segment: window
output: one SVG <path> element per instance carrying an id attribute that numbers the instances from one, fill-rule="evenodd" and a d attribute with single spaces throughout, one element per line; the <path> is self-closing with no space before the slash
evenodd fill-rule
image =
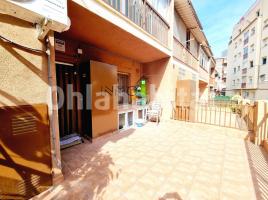
<path id="1" fill-rule="evenodd" d="M 263 48 L 267 47 L 268 45 L 268 37 L 264 39 L 263 40 Z"/>
<path id="2" fill-rule="evenodd" d="M 249 84 L 252 85 L 253 83 L 253 78 L 251 77 L 249 77 Z"/>
<path id="3" fill-rule="evenodd" d="M 259 17 L 260 15 L 260 11 L 259 9 L 256 13 L 256 16 Z"/>
<path id="4" fill-rule="evenodd" d="M 152 2 L 152 5 L 160 14 L 162 16 L 167 20 L 169 16 L 169 11 L 168 13 L 170 2 L 169 0 L 153 0 L 149 2 Z M 130 2 L 132 2 L 131 0 Z M 137 1 L 136 3 L 138 3 Z"/>
<path id="5" fill-rule="evenodd" d="M 256 31 L 254 26 L 251 30 L 251 35 L 252 37 L 255 33 Z"/>
<path id="6" fill-rule="evenodd" d="M 266 76 L 267 75 L 263 74 L 261 75 L 260 76 L 260 80 L 261 82 L 265 82 Z"/>
<path id="7" fill-rule="evenodd" d="M 240 71 L 240 66 L 238 66 L 237 69 L 237 71 Z"/>
<path id="8" fill-rule="evenodd" d="M 235 44 L 235 50 L 237 47 L 237 41 Z"/>
<path id="9" fill-rule="evenodd" d="M 186 33 L 186 47 L 189 51 L 190 49 L 190 44 L 191 34 L 190 30 L 187 30 Z"/>
<path id="10" fill-rule="evenodd" d="M 236 74 L 236 68 L 233 69 L 234 74 Z"/>
<path id="11" fill-rule="evenodd" d="M 245 47 L 244 50 L 243 58 L 244 60 L 248 58 L 248 47 Z"/>
<path id="12" fill-rule="evenodd" d="M 264 28 L 262 29 L 264 29 L 268 28 L 268 20 L 267 18 L 264 22 Z"/>
<path id="13" fill-rule="evenodd" d="M 118 104 L 121 105 L 130 103 L 130 99 L 128 94 L 129 86 L 129 75 L 125 74 L 118 74 Z"/>
<path id="14" fill-rule="evenodd" d="M 263 57 L 262 60 L 262 64 L 265 65 L 267 64 L 267 57 Z"/>
<path id="15" fill-rule="evenodd" d="M 240 79 L 237 79 L 237 84 L 241 83 L 240 82 Z"/>
<path id="16" fill-rule="evenodd" d="M 250 47 L 251 52 L 254 52 L 255 50 L 255 45 L 253 43 Z"/>
<path id="17" fill-rule="evenodd" d="M 124 127 L 125 129 L 126 123 L 125 125 L 126 119 L 125 121 L 126 115 L 126 113 L 121 113 L 123 114 L 119 114 L 119 130 L 123 129 Z"/>
<path id="18" fill-rule="evenodd" d="M 233 80 L 233 86 L 235 86 L 235 80 Z"/>
<path id="19" fill-rule="evenodd" d="M 244 33 L 244 45 L 247 45 L 249 41 L 249 31 L 248 31 Z"/>
<path id="20" fill-rule="evenodd" d="M 181 68 L 179 68 L 179 75 L 178 79 L 180 80 L 184 80 L 186 75 L 186 70 Z"/>
<path id="21" fill-rule="evenodd" d="M 252 61 L 250 61 L 250 68 L 253 68 L 254 66 L 254 62 Z"/>
<path id="22" fill-rule="evenodd" d="M 244 93 L 243 97 L 246 98 L 250 97 L 249 96 L 249 92 L 248 91 L 244 91 L 246 92 L 242 92 Z"/>

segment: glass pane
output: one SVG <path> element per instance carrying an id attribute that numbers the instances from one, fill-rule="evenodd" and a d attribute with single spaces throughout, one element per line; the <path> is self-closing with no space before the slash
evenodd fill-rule
<path id="1" fill-rule="evenodd" d="M 124 128 L 125 126 L 125 116 L 126 118 L 125 113 L 121 113 L 123 114 L 119 114 L 119 130 Z"/>
<path id="2" fill-rule="evenodd" d="M 129 76 L 125 74 L 118 74 L 118 103 L 119 105 L 126 104 L 130 103 L 129 100 L 130 99 L 128 94 L 129 84 Z"/>
<path id="3" fill-rule="evenodd" d="M 128 126 L 132 126 L 133 124 L 133 112 L 128 112 Z"/>
<path id="4" fill-rule="evenodd" d="M 143 119 L 143 110 L 138 110 L 138 117 L 139 119 Z"/>

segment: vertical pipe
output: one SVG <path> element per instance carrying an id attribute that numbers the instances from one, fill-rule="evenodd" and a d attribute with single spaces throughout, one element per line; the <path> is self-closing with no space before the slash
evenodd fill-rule
<path id="1" fill-rule="evenodd" d="M 54 70 L 54 74 L 52 71 L 52 63 L 55 67 L 55 53 L 54 48 L 51 44 L 55 43 L 54 42 L 54 37 L 53 32 L 49 32 L 49 34 L 46 39 L 46 49 L 48 64 L 47 62 L 48 83 L 50 91 L 49 108 L 50 129 L 51 135 L 51 150 L 52 170 L 53 182 L 55 183 L 63 179 L 62 173 L 61 170 L 61 158 L 60 151 L 59 132 L 58 121 L 57 104 L 54 108 L 53 102 L 57 102 L 57 93 L 54 93 L 52 89 L 53 89 L 54 84 L 53 80 L 55 81 L 56 77 L 53 79 L 53 75 L 55 76 L 55 68 Z"/>

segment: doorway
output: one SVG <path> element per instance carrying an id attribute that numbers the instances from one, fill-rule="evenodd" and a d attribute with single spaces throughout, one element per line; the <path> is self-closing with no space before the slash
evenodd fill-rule
<path id="1" fill-rule="evenodd" d="M 58 112 L 59 126 L 60 136 L 61 140 L 66 139 L 73 137 L 79 138 L 80 137 L 84 137 L 91 140 L 92 136 L 92 118 L 90 106 L 89 107 L 91 97 L 87 95 L 91 95 L 89 90 L 88 90 L 90 82 L 90 65 L 80 65 L 78 66 L 66 64 L 56 64 L 56 68 L 57 84 L 59 92 L 58 93 Z"/>

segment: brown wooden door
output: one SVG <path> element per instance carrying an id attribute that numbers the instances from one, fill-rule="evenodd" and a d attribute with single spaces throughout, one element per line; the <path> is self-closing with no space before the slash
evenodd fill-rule
<path id="1" fill-rule="evenodd" d="M 195 102 L 196 86 L 196 82 L 192 80 L 179 80 L 177 81 L 176 90 L 176 97 L 175 119 L 183 121 L 189 121 L 194 122 L 195 120 Z"/>

